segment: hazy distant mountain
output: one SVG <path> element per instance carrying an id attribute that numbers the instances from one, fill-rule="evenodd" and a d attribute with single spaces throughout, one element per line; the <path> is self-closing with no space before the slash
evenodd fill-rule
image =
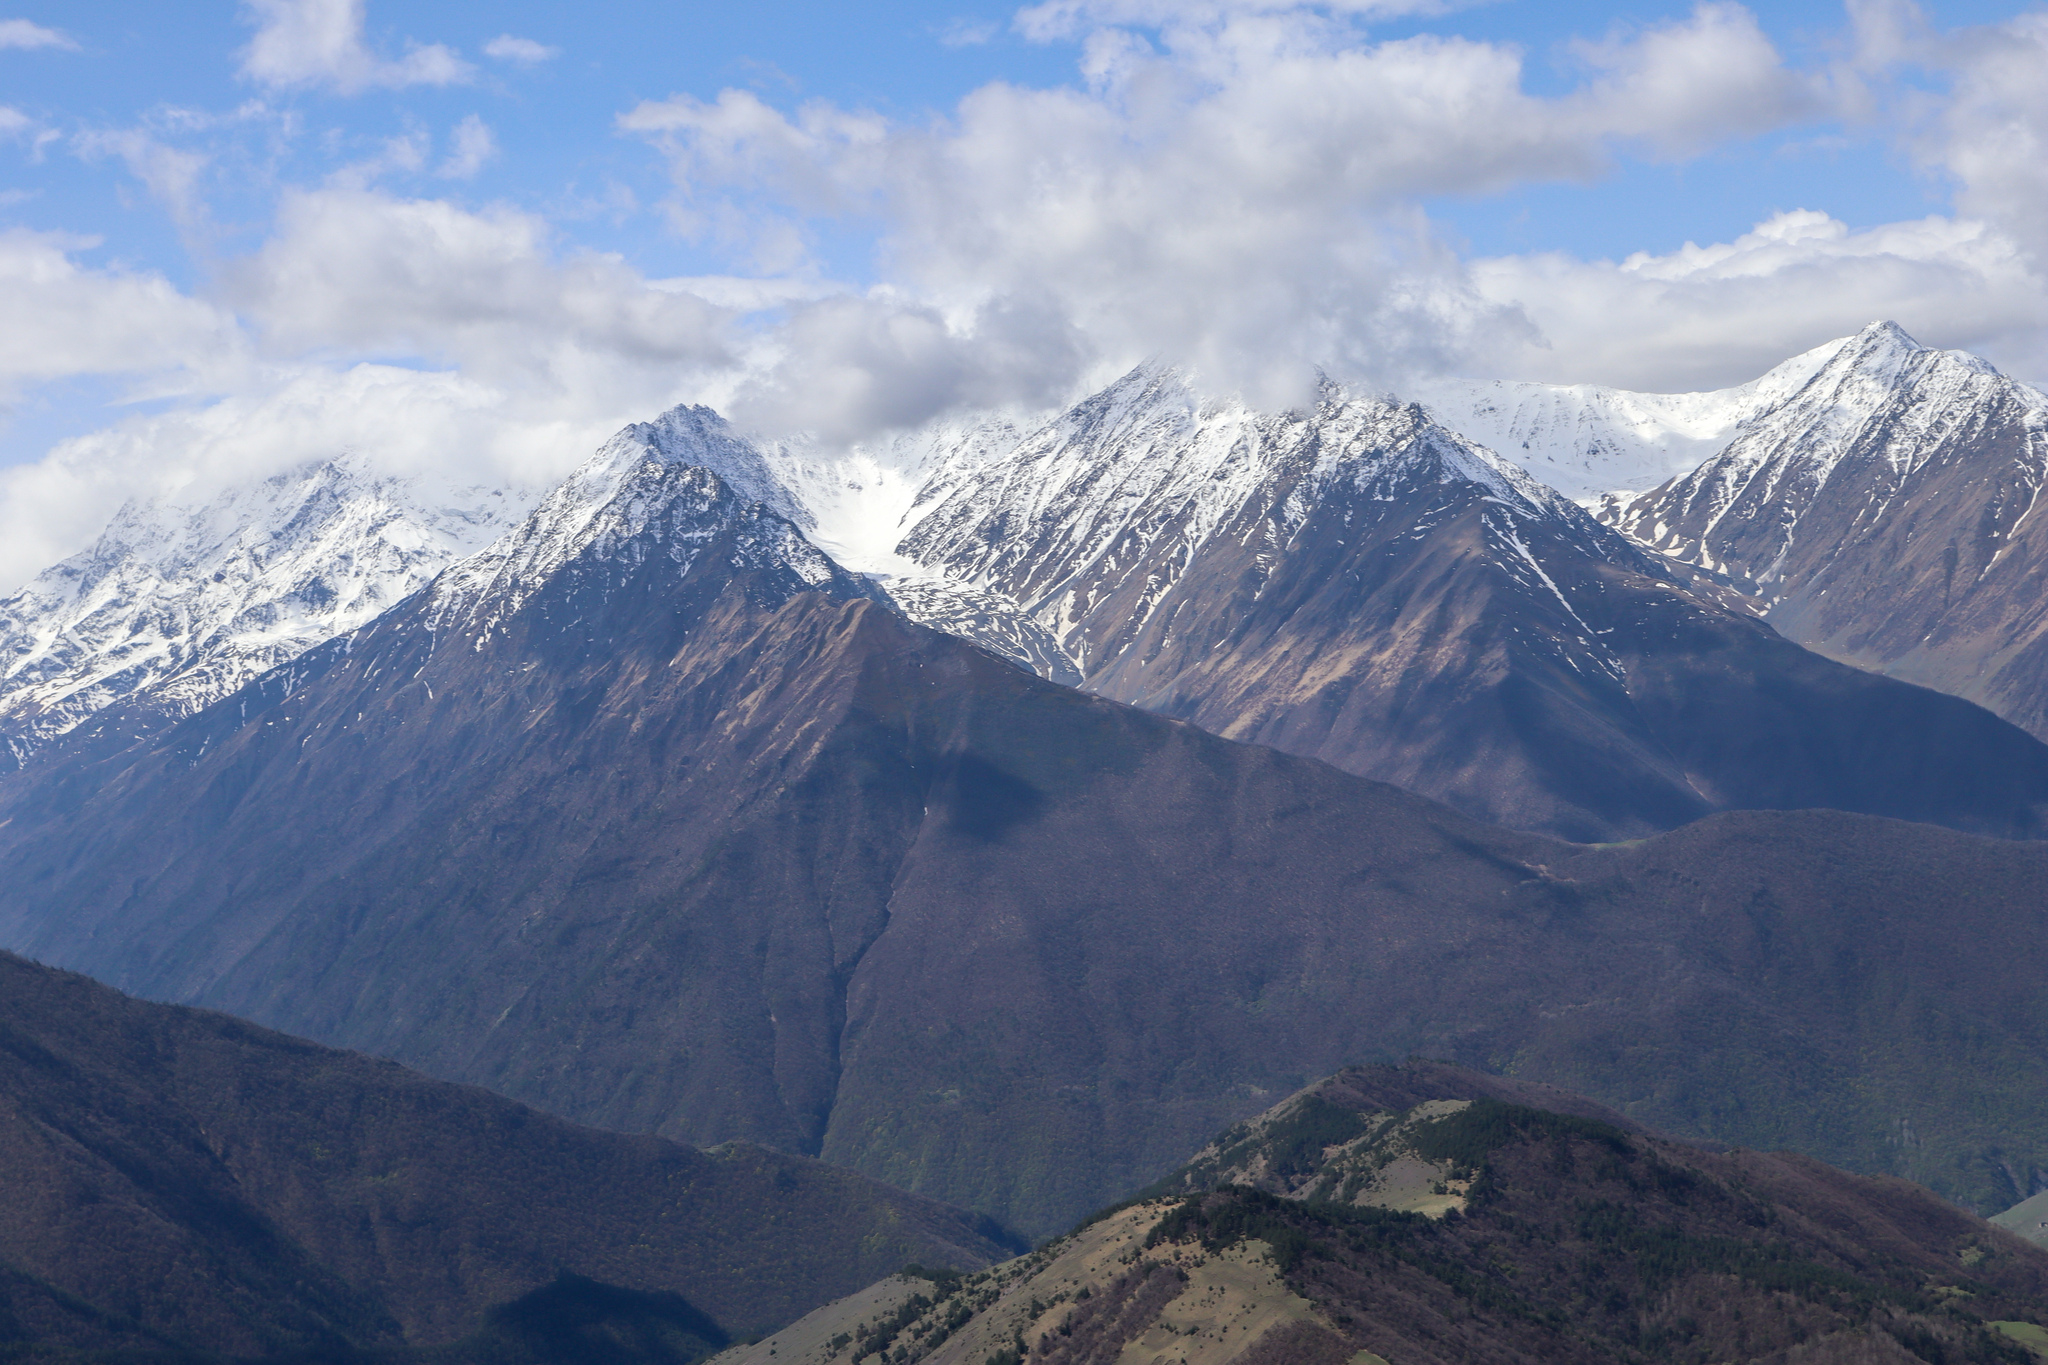
<path id="1" fill-rule="evenodd" d="M 572 1126 L 481 1091 L 430 1080 L 391 1064 L 311 1045 L 221 1016 L 137 1001 L 90 982 L 0 953 L 0 1156 L 8 1193 L 0 1208 L 0 1316 L 10 1354 L 26 1345 L 131 1354 L 350 1359 L 369 1351 L 393 1365 L 414 1349 L 470 1339 L 443 1363 L 587 1358 L 534 1350 L 533 1333 L 590 1331 L 650 1335 L 662 1349 L 617 1354 L 618 1362 L 678 1360 L 772 1327 L 912 1261 L 976 1269 L 1004 1252 L 967 1215 L 799 1157 L 740 1144 L 708 1152 Z"/>
<path id="2" fill-rule="evenodd" d="M 1706 578 L 1645 553 L 1506 461 L 1437 425 L 1422 409 L 1327 391 L 1315 408 L 1273 415 L 1203 398 L 1172 370 L 1141 369 L 962 477 L 918 519 L 899 550 L 931 574 L 993 599 L 981 616 L 901 603 L 932 624 L 983 639 L 983 619 L 1021 636 L 1002 608 L 1013 603 L 1052 643 L 1009 654 L 1072 664 L 1087 689 L 1247 741 L 1267 744 L 1419 791 L 1484 819 L 1579 839 L 1625 838 L 1678 825 L 1715 809 L 1829 807 L 1924 819 L 2002 835 L 2037 835 L 2048 794 L 2048 749 L 1978 709 L 1829 662 L 1786 642 Z"/>
<path id="3" fill-rule="evenodd" d="M 2048 1171 L 2048 1122 L 2029 1098 L 2048 1085 L 2048 1012 L 2029 958 L 2048 848 L 1827 812 L 1725 815 L 1638 844 L 1590 849 L 1488 827 L 1398 790 L 1063 687 L 895 615 L 770 508 L 733 491 L 756 467 L 710 413 L 681 412 L 615 443 L 505 540 L 396 609 L 127 751 L 38 766 L 0 784 L 0 939 L 154 996 L 204 1002 L 492 1088 L 585 1121 L 705 1143 L 740 1137 L 823 1156 L 1041 1234 L 1157 1175 L 1219 1127 L 1347 1061 L 1425 1050 L 1568 1083 L 1669 1127 L 1910 1174 L 1986 1209 L 2011 1205 Z"/>
<path id="4" fill-rule="evenodd" d="M 519 489 L 454 486 L 430 476 L 379 476 L 358 456 L 312 464 L 253 484 L 232 486 L 201 503 L 159 499 L 124 505 L 91 548 L 51 568 L 0 604 L 0 770 L 14 767 L 50 739 L 97 715 L 127 736 L 151 732 L 233 691 L 254 676 L 374 617 L 417 590 L 449 563 L 482 547 L 524 518 L 533 496 Z"/>
<path id="5" fill-rule="evenodd" d="M 716 1365 L 979 1365 L 991 1359 L 1038 1365 L 1183 1358 L 1192 1365 L 1438 1365 L 1627 1362 L 2028 1362 L 2048 1334 L 2048 1255 L 1902 1182 L 1858 1178 L 1791 1154 L 1704 1151 L 1648 1132 L 1569 1094 L 1426 1064 L 1349 1070 L 1226 1132 L 1143 1202 L 1108 1211 L 1033 1254 L 963 1279 L 924 1286 L 892 1313 L 876 1312 L 872 1294 L 821 1309 L 796 1327 L 720 1356 Z"/>
<path id="6" fill-rule="evenodd" d="M 1833 657 L 1975 700 L 2040 736 L 2048 736 L 2048 519 L 2034 514 L 2048 471 L 2048 397 L 1964 353 L 1925 348 L 1886 322 L 1860 332 L 1803 388 L 1747 428 L 1726 449 L 1695 471 L 1602 512 L 1618 528 L 1667 555 L 1724 574 L 1758 601 L 1778 631 Z"/>
<path id="7" fill-rule="evenodd" d="M 1641 393 L 1588 384 L 1562 385 L 1525 381 L 1442 379 L 1417 385 L 1407 396 L 1422 402 L 1441 423 L 1472 441 L 1492 449 L 1542 483 L 1586 504 L 1620 490 L 1643 491 L 1690 471 L 1725 448 L 1742 427 L 1799 390 L 1845 343 L 1837 340 L 1787 360 L 1756 380 L 1724 390 L 1671 394 Z"/>

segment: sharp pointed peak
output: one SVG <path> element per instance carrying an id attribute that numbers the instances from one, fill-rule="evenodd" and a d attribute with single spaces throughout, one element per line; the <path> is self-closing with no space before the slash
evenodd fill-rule
<path id="1" fill-rule="evenodd" d="M 1926 349 L 1897 322 L 1889 319 L 1879 319 L 1868 323 L 1854 335 L 1857 340 L 1882 340 L 1916 349 Z"/>

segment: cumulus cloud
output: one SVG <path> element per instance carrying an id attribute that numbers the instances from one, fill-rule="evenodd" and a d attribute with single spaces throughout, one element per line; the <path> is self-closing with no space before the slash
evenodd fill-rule
<path id="1" fill-rule="evenodd" d="M 92 239 L 14 229 L 0 232 L 0 290 L 9 300 L 9 325 L 0 331 L 0 397 L 12 398 L 33 382 L 87 376 L 211 376 L 242 353 L 235 321 L 224 310 L 185 295 L 159 274 L 87 267 L 76 256 L 98 244 Z"/>
<path id="2" fill-rule="evenodd" d="M 412 47 L 395 61 L 378 55 L 364 42 L 364 0 L 244 0 L 245 9 L 258 31 L 242 53 L 241 74 L 257 83 L 274 88 L 311 87 L 349 95 L 371 87 L 442 86 L 466 82 L 475 70 L 449 47 L 437 44 Z"/>
<path id="3" fill-rule="evenodd" d="M 76 49 L 79 44 L 59 31 L 44 27 L 24 19 L 0 19 L 0 50 L 32 50 L 45 48 Z"/>
<path id="4" fill-rule="evenodd" d="M 679 376 L 685 370 L 722 367 L 732 360 L 720 330 L 727 314 L 691 294 L 655 288 L 618 257 L 584 252 L 557 256 L 552 229 L 538 217 L 504 207 L 472 212 L 440 200 L 405 200 L 366 190 L 331 188 L 287 193 L 280 205 L 273 234 L 259 251 L 224 270 L 224 295 L 275 351 L 292 355 L 322 349 L 409 356 L 460 367 L 494 381 L 571 386 L 596 383 L 606 367 Z"/>
<path id="5" fill-rule="evenodd" d="M 2048 315 L 2048 290 L 2013 239 L 1981 221 L 1938 216 L 1857 231 L 1819 211 L 1779 213 L 1732 242 L 1682 248 L 1666 255 L 1638 253 L 1618 262 L 1580 260 L 1559 252 L 1481 260 L 1471 264 L 1472 283 L 1484 298 L 1528 315 L 1537 332 L 1499 348 L 1489 359 L 1493 372 L 1558 382 L 1596 382 L 1643 390 L 1679 391 L 1725 386 L 1753 378 L 1793 353 L 1849 333 L 1877 318 L 1895 318 L 1925 342 L 1977 349 L 2023 366 L 2031 364 L 2041 320 Z"/>
<path id="6" fill-rule="evenodd" d="M 560 49 L 529 39 L 508 34 L 503 34 L 487 42 L 482 49 L 486 56 L 520 65 L 536 65 L 558 56 Z"/>
<path id="7" fill-rule="evenodd" d="M 987 317 L 1056 318 L 1070 377 L 1159 352 L 1259 401 L 1285 403 L 1307 394 L 1315 367 L 1394 389 L 1409 375 L 1472 363 L 1500 336 L 1529 328 L 1517 309 L 1474 288 L 1413 205 L 1420 196 L 1485 193 L 1529 181 L 1588 181 L 1602 174 L 1623 142 L 1677 157 L 1699 149 L 1720 129 L 1742 134 L 1808 115 L 1821 95 L 1786 67 L 1746 10 L 1725 3 L 1584 49 L 1588 79 L 1560 97 L 1530 95 L 1517 49 L 1435 35 L 1371 42 L 1336 18 L 1368 18 L 1422 6 L 1366 3 L 1309 10 L 1275 3 L 1155 4 L 1138 0 L 1078 0 L 1027 9 L 1017 21 L 1030 37 L 1081 36 L 1086 88 L 1035 90 L 997 83 L 973 92 L 946 120 L 915 125 L 818 101 L 785 114 L 747 91 L 642 103 L 619 122 L 667 151 L 678 190 L 678 220 L 705 230 L 738 214 L 769 237 L 826 217 L 872 221 L 881 228 L 883 277 L 926 312 L 904 316 L 889 336 L 923 336 L 941 318 L 950 344 L 844 346 L 832 372 L 873 365 L 871 391 L 966 403 L 986 372 L 960 349 L 998 342 Z M 950 380 L 912 382 L 920 356 Z M 891 402 L 873 410 L 909 414 L 918 404 Z M 832 316 L 865 318 L 882 300 Z"/>
<path id="8" fill-rule="evenodd" d="M 1065 396 L 1084 364 L 1082 338 L 1058 312 L 1007 301 L 988 303 L 963 325 L 929 306 L 897 298 L 840 296 L 811 301 L 791 310 L 737 386 L 726 408 L 742 427 L 772 433 L 808 432 L 827 442 L 853 442 L 882 430 L 912 426 L 948 408 L 1042 408 Z"/>
<path id="9" fill-rule="evenodd" d="M 1913 100 L 1908 106 L 1910 144 L 1925 165 L 1954 179 L 1959 209 L 1986 219 L 2015 235 L 2038 257 L 2048 253 L 2048 88 L 2041 76 L 2048 68 L 2048 13 L 2035 11 L 1995 25 L 1966 29 L 1915 49 L 1918 57 L 1948 77 L 1952 84 L 1945 100 Z"/>

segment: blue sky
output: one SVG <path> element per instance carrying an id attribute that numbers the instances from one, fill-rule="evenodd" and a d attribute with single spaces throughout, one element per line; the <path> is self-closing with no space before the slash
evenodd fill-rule
<path id="1" fill-rule="evenodd" d="M 510 201 L 560 221 L 579 243 L 631 253 L 652 274 L 699 274 L 722 267 L 717 252 L 679 239 L 655 214 L 601 208 L 622 187 L 644 208 L 668 189 L 660 161 L 614 131 L 616 115 L 644 100 L 743 86 L 786 108 L 808 98 L 877 109 L 911 120 L 946 111 L 972 90 L 994 79 L 1047 87 L 1076 81 L 1074 44 L 1027 41 L 1009 27 L 1014 6 L 882 1 L 856 6 L 765 0 L 745 5 L 580 6 L 541 2 L 371 4 L 364 37 L 377 50 L 400 56 L 409 42 L 448 44 L 482 69 L 472 83 L 337 95 L 327 91 L 265 92 L 238 76 L 237 52 L 252 36 L 251 15 L 230 0 L 176 5 L 24 2 L 7 11 L 72 37 L 78 48 L 0 52 L 5 101 L 59 129 L 131 128 L 168 107 L 223 114 L 257 96 L 302 118 L 305 131 L 282 150 L 255 136 L 209 189 L 225 230 L 213 248 L 226 251 L 262 235 L 271 179 L 313 181 L 386 138 L 422 131 L 439 136 L 471 113 L 489 122 L 502 153 L 459 193 L 464 202 Z M 1559 249 L 1596 257 L 1731 237 L 1780 208 L 1815 207 L 1859 226 L 1944 210 L 1949 188 L 1866 134 L 1814 148 L 1835 129 L 1824 123 L 1745 140 L 1677 167 L 1625 157 L 1600 181 L 1437 199 L 1430 206 L 1478 253 Z M 6 165 L 5 187 L 34 197 L 6 207 L 9 222 L 105 238 L 106 251 L 196 284 L 203 270 L 167 216 L 113 160 L 56 155 Z M 1500 0 L 1371 26 L 1378 39 L 1447 32 L 1523 48 L 1531 90 L 1563 90 L 1582 74 L 1571 43 L 1686 16 L 1688 4 L 1540 3 Z M 1843 6 L 1810 1 L 1756 7 L 1759 24 L 1791 57 L 1822 58 L 1843 40 Z M 2027 9 L 1999 0 L 1951 0 L 1927 8 L 1944 27 L 1995 22 Z M 483 45 L 506 32 L 555 49 L 559 55 L 528 67 L 480 57 Z M 857 236 L 829 256 L 851 276 L 867 271 Z M 448 191 L 422 175 L 413 187 Z"/>
<path id="2" fill-rule="evenodd" d="M 488 478 L 545 476 L 606 426 L 681 399 L 710 400 L 751 424 L 855 441 L 959 407 L 1043 407 L 1146 354 L 1166 354 L 1223 385 L 1282 402 L 1316 367 L 1384 390 L 1438 370 L 1675 390 L 1732 383 L 1875 316 L 1894 316 L 1928 342 L 1976 348 L 2032 380 L 2048 379 L 2039 249 L 2048 245 L 2048 20 L 2040 7 L 1990 0 L 1668 4 L 1053 0 L 1033 6 L 931 3 L 592 6 L 301 0 L 24 2 L 0 7 L 0 301 L 11 313 L 0 369 L 0 578 L 79 539 L 124 493 L 277 467 L 329 447 L 384 450 L 395 467 L 435 460 Z"/>

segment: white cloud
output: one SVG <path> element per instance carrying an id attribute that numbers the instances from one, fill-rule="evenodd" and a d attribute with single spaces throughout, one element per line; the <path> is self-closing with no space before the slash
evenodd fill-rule
<path id="1" fill-rule="evenodd" d="M 211 161 L 207 154 L 172 145 L 141 129 L 83 132 L 73 140 L 79 154 L 88 160 L 110 155 L 120 159 L 156 200 L 164 204 L 176 221 L 187 228 L 205 223 L 208 214 L 201 190 L 201 178 Z"/>
<path id="2" fill-rule="evenodd" d="M 479 116 L 470 113 L 457 125 L 452 134 L 452 146 L 449 154 L 436 173 L 444 178 L 471 179 L 497 155 L 498 147 L 492 131 Z"/>
<path id="3" fill-rule="evenodd" d="M 371 87 L 441 86 L 461 83 L 473 77 L 473 68 L 448 47 L 439 44 L 413 47 L 395 61 L 377 55 L 364 42 L 364 0 L 243 0 L 258 32 L 241 54 L 243 76 L 274 88 L 315 87 L 349 95 Z"/>
<path id="4" fill-rule="evenodd" d="M 503 34 L 485 44 L 482 50 L 489 57 L 522 65 L 535 65 L 549 60 L 559 55 L 561 49 L 542 44 L 530 39 Z"/>
<path id="5" fill-rule="evenodd" d="M 0 49 L 32 50 L 46 48 L 75 49 L 79 46 L 75 41 L 59 31 L 44 27 L 24 19 L 0 20 Z"/>
<path id="6" fill-rule="evenodd" d="M 1580 260 L 1558 253 L 1480 260 L 1470 270 L 1482 297 L 1527 314 L 1543 342 L 1511 341 L 1488 358 L 1494 371 L 1556 382 L 1597 382 L 1638 389 L 1681 391 L 1742 383 L 1790 355 L 1881 318 L 1895 319 L 1923 342 L 1976 349 L 2025 369 L 2039 360 L 2036 337 L 2048 310 L 2048 289 L 2013 239 L 1982 221 L 1937 217 L 1857 231 L 1819 211 L 1779 213 L 1733 242 L 1683 248 L 1665 255 L 1638 253 L 1620 262 Z"/>
<path id="7" fill-rule="evenodd" d="M 1299 0 L 1046 0 L 1019 10 L 1013 22 L 1018 31 L 1033 41 L 1049 42 L 1069 39 L 1109 27 L 1176 29 L 1211 27 L 1234 20 L 1277 14 L 1298 17 L 1319 12 L 1343 19 L 1371 21 L 1420 14 L 1440 14 L 1451 6 L 1443 0 L 1332 0 L 1320 5 L 1305 5 Z"/>
<path id="8" fill-rule="evenodd" d="M 1576 54 L 1600 74 L 1578 100 L 1595 136 L 1631 136 L 1662 156 L 1679 158 L 1695 155 L 1729 139 L 1758 133 L 1828 112 L 1831 93 L 1823 79 L 1788 70 L 1748 9 L 1733 3 L 1701 3 L 1687 21 L 1662 24 L 1623 37 L 1576 45 Z"/>
<path id="9" fill-rule="evenodd" d="M 1920 48 L 1920 58 L 1937 66 L 1952 82 L 1948 96 L 1937 103 L 1921 98 L 1907 103 L 1907 117 L 1915 121 L 1908 139 L 1924 164 L 1946 173 L 1956 182 L 1958 208 L 1998 224 L 2043 259 L 2048 259 L 2048 81 L 2048 14 L 2036 11 L 1996 25 L 1964 30 Z"/>
<path id="10" fill-rule="evenodd" d="M 228 482 L 262 477 L 304 461 L 358 451 L 376 468 L 398 474 L 434 469 L 451 478 L 498 484 L 544 484 L 561 476 L 624 421 L 646 414 L 584 409 L 451 373 L 360 363 L 339 369 L 304 366 L 273 373 L 214 403 L 125 418 L 100 431 L 62 442 L 40 462 L 0 470 L 0 592 L 6 592 L 92 540 L 119 504 L 130 498 L 175 493 L 201 497 Z"/>
<path id="11" fill-rule="evenodd" d="M 1742 135 L 1812 113 L 1815 88 L 1788 71 L 1744 9 L 1708 3 L 1686 18 L 1584 49 L 1592 73 L 1580 87 L 1556 98 L 1528 94 L 1516 49 L 1434 35 L 1371 43 L 1326 11 L 1259 3 L 1189 6 L 1118 2 L 1040 6 L 1019 17 L 1028 34 L 1047 37 L 1089 25 L 1081 56 L 1088 89 L 1031 90 L 997 83 L 971 93 L 943 123 L 907 124 L 817 101 L 785 114 L 746 91 L 641 104 L 619 121 L 671 155 L 681 223 L 707 235 L 738 219 L 754 238 L 790 239 L 824 218 L 866 219 L 880 226 L 887 293 L 815 317 L 829 385 L 871 420 L 915 420 L 918 406 L 975 401 L 995 368 L 965 353 L 1018 354 L 991 320 L 1030 318 L 1039 333 L 1063 339 L 1019 383 L 1030 391 L 1159 352 L 1264 402 L 1286 402 L 1305 394 L 1315 366 L 1391 388 L 1413 373 L 1473 365 L 1530 324 L 1517 309 L 1473 288 L 1413 205 L 1420 196 L 1486 193 L 1530 181 L 1588 181 L 1604 173 L 1620 143 L 1682 157 L 1723 131 Z M 1338 17 L 1371 17 L 1411 6 L 1357 4 Z M 1157 43 L 1131 30 L 1098 26 L 1109 20 L 1158 26 Z M 873 312 L 908 299 L 895 323 L 879 330 Z"/>
<path id="12" fill-rule="evenodd" d="M 34 382 L 82 376 L 213 376 L 243 353 L 234 320 L 221 309 L 186 296 L 159 274 L 84 267 L 74 257 L 97 244 L 91 240 L 16 229 L 0 232 L 0 291 L 9 300 L 8 325 L 0 330 L 0 398 L 10 398 Z"/>
<path id="13" fill-rule="evenodd" d="M 994 21 L 955 18 L 939 28 L 936 33 L 939 42 L 946 47 L 960 48 L 984 45 L 991 41 L 1001 29 Z"/>
<path id="14" fill-rule="evenodd" d="M 125 495 L 271 472 L 306 458 L 353 447 L 389 469 L 430 466 L 485 479 L 557 477 L 611 431 L 685 399 L 728 403 L 744 362 L 727 330 L 731 314 L 669 281 L 657 287 L 615 257 L 559 252 L 545 222 L 507 209 L 473 213 L 436 200 L 403 200 L 359 189 L 331 188 L 286 195 L 270 238 L 254 255 L 224 265 L 218 300 L 193 299 L 157 275 L 85 268 L 75 257 L 91 243 L 24 232 L 0 233 L 0 292 L 18 306 L 0 337 L 0 398 L 39 382 L 100 374 L 127 384 L 130 395 L 175 401 L 175 411 L 130 417 L 99 433 L 62 444 L 41 462 L 0 472 L 0 578 L 17 582 L 84 543 Z"/>
<path id="15" fill-rule="evenodd" d="M 556 258 L 551 228 L 537 217 L 501 207 L 474 213 L 438 200 L 404 200 L 361 189 L 288 192 L 281 203 L 273 236 L 256 254 L 223 269 L 227 297 L 279 354 L 298 355 L 317 350 L 419 357 L 436 364 L 454 364 L 489 381 L 570 388 L 610 369 L 640 387 L 650 374 L 666 376 L 670 388 L 688 371 L 724 367 L 731 357 L 721 332 L 726 314 L 690 294 L 655 288 L 617 257 L 585 254 Z"/>

